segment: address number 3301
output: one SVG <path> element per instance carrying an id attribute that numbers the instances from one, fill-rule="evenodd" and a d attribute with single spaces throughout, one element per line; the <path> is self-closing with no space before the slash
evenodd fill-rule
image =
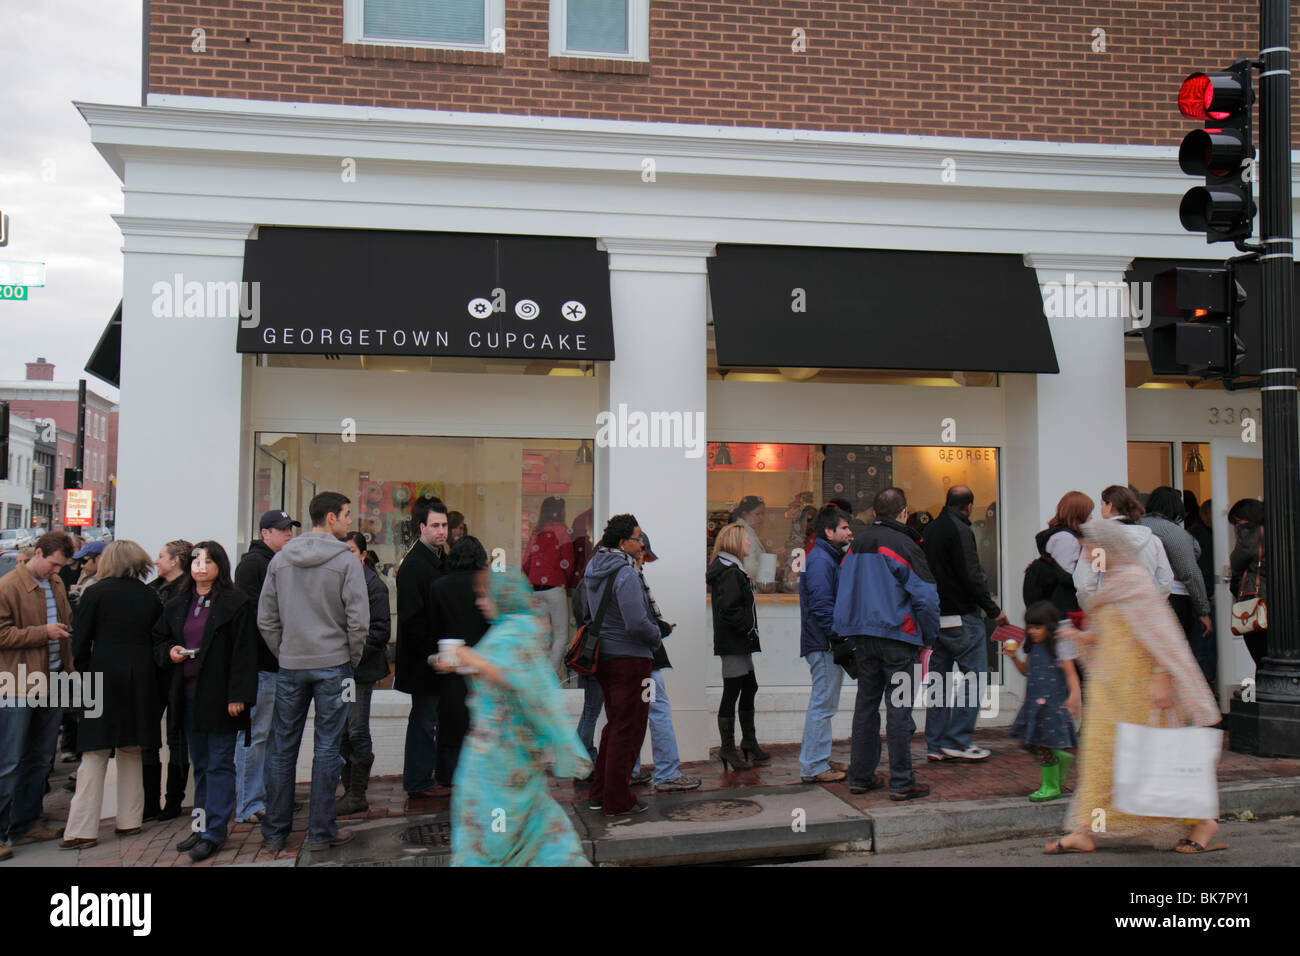
<path id="1" fill-rule="evenodd" d="M 1229 407 L 1221 409 L 1217 407 L 1210 407 L 1208 423 L 1212 425 L 1223 424 L 1238 424 L 1247 418 L 1252 417 L 1257 424 L 1262 416 L 1262 410 L 1258 408 L 1252 409 L 1248 407 L 1235 408 Z"/>

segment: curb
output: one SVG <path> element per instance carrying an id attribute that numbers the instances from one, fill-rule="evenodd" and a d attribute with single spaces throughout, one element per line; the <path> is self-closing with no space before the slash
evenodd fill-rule
<path id="1" fill-rule="evenodd" d="M 1044 804 L 1030 804 L 1023 796 L 877 809 L 866 812 L 872 822 L 874 850 L 878 853 L 894 853 L 998 841 L 1042 835 L 1048 836 L 1063 832 L 1069 800 L 1064 798 Z M 1285 777 L 1220 783 L 1220 815 L 1249 810 L 1257 816 L 1300 813 L 1300 779 Z"/>

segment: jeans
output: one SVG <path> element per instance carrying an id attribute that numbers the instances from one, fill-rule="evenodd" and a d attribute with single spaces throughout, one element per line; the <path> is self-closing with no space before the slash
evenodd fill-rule
<path id="1" fill-rule="evenodd" d="M 938 706 L 928 706 L 926 714 L 925 737 L 929 753 L 937 754 L 944 748 L 963 750 L 970 749 L 979 709 L 975 695 L 963 688 L 956 692 L 957 706 L 949 706 L 954 683 L 950 675 L 952 665 L 956 663 L 962 675 L 970 674 L 975 681 L 987 670 L 987 635 L 981 614 L 961 614 L 962 628 L 940 629 L 929 663 L 929 671 L 935 673 L 941 681 L 942 699 Z"/>
<path id="2" fill-rule="evenodd" d="M 235 807 L 236 797 L 235 751 L 237 734 L 233 732 L 220 733 L 198 732 L 193 729 L 194 695 L 187 691 L 185 701 L 185 724 L 195 782 L 194 808 L 201 811 L 198 821 L 201 827 L 200 837 L 219 846 L 227 839 L 227 828 Z"/>
<path id="3" fill-rule="evenodd" d="M 343 699 L 343 682 L 353 676 L 352 666 L 346 663 L 334 667 L 300 670 L 281 668 L 277 675 L 274 722 L 267 764 L 267 815 L 262 826 L 264 841 L 281 841 L 288 837 L 291 827 L 296 765 L 309 706 L 314 703 L 314 750 L 311 779 L 307 844 L 327 843 L 339 834 L 335 821 L 336 795 L 341 767 L 339 751 L 349 705 Z"/>
<path id="4" fill-rule="evenodd" d="M 838 710 L 844 673 L 842 668 L 834 663 L 832 651 L 809 651 L 806 658 L 811 673 L 812 685 L 807 711 L 800 755 L 801 777 L 813 777 L 828 770 L 832 744 L 832 721 Z"/>
<path id="5" fill-rule="evenodd" d="M 340 748 L 340 756 L 345 760 L 350 759 L 360 762 L 370 762 L 373 757 L 373 744 L 370 729 L 370 713 L 374 682 L 363 683 L 359 682 L 355 684 L 356 699 L 349 703 L 344 734 L 341 739 Z"/>
<path id="6" fill-rule="evenodd" d="M 1200 621 L 1194 610 L 1190 596 L 1170 594 L 1168 601 L 1183 630 L 1194 658 L 1201 670 L 1214 696 L 1218 696 L 1215 680 L 1215 674 L 1217 662 L 1217 648 L 1213 630 L 1203 635 Z M 1213 608 L 1209 614 L 1213 623 Z"/>
<path id="7" fill-rule="evenodd" d="M 428 695 L 412 694 L 405 740 L 403 787 L 407 793 L 417 793 L 432 789 L 435 784 L 434 776 L 437 766 L 438 752 L 438 695 Z"/>
<path id="8" fill-rule="evenodd" d="M 637 802 L 630 786 L 630 778 L 647 729 L 649 702 L 643 698 L 643 681 L 650 676 L 653 664 L 649 658 L 612 658 L 602 660 L 597 673 L 606 702 L 607 722 L 603 728 L 590 795 L 591 802 L 602 803 L 605 815 L 621 813 L 631 809 Z"/>
<path id="9" fill-rule="evenodd" d="M 577 733 L 580 740 L 586 748 L 593 763 L 597 757 L 597 751 L 594 741 L 595 727 L 604 705 L 604 696 L 598 679 L 594 676 L 579 676 L 579 683 L 584 691 L 583 708 L 577 728 Z"/>
<path id="10" fill-rule="evenodd" d="M 14 707 L 11 699 L 0 710 L 0 839 L 10 841 L 27 832 L 41 817 L 46 784 L 55 754 L 62 712 L 62 708 L 42 707 Z"/>
<path id="11" fill-rule="evenodd" d="M 239 735 L 235 754 L 237 790 L 235 819 L 241 821 L 251 819 L 255 813 L 266 810 L 266 791 L 265 770 L 267 746 L 273 723 L 276 683 L 276 671 L 259 671 L 256 702 L 251 711 L 250 745 L 244 746 L 244 735 Z"/>
<path id="12" fill-rule="evenodd" d="M 849 778 L 849 783 L 870 784 L 880 760 L 881 750 L 879 706 L 884 695 L 886 710 L 886 734 L 890 767 L 889 790 L 900 793 L 908 791 L 915 783 L 911 760 L 910 745 L 915 726 L 912 714 L 913 692 L 911 688 L 912 669 L 919 661 L 919 647 L 891 639 L 866 636 L 853 638 L 859 676 L 853 721 Z M 902 685 L 908 692 L 899 694 L 894 676 L 901 672 L 906 678 Z"/>
<path id="13" fill-rule="evenodd" d="M 560 585 L 543 591 L 533 593 L 539 609 L 549 622 L 552 634 L 551 644 L 549 654 L 550 663 L 562 683 L 567 679 L 567 668 L 564 662 L 564 658 L 569 639 L 569 624 L 570 614 L 568 597 L 566 589 Z"/>
<path id="14" fill-rule="evenodd" d="M 654 688 L 654 698 L 649 704 L 648 725 L 651 738 L 654 764 L 654 782 L 661 785 L 680 776 L 680 763 L 672 720 L 671 704 L 668 698 L 661 670 L 656 668 L 650 672 Z"/>

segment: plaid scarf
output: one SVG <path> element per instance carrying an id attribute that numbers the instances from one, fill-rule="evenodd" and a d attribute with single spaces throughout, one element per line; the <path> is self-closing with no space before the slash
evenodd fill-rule
<path id="1" fill-rule="evenodd" d="M 634 557 L 621 549 L 602 547 L 597 548 L 597 553 L 604 552 L 617 554 L 624 558 L 636 571 L 653 618 L 657 621 L 664 619 L 645 579 L 642 567 L 638 566 Z"/>

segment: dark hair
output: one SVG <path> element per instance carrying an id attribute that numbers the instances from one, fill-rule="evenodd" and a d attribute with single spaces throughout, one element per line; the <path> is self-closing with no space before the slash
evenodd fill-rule
<path id="1" fill-rule="evenodd" d="M 1146 508 L 1147 513 L 1161 516 L 1174 523 L 1182 523 L 1185 517 L 1184 506 L 1182 496 L 1173 488 L 1169 486 L 1161 486 L 1154 489 L 1148 497 Z"/>
<path id="2" fill-rule="evenodd" d="M 442 500 L 436 497 L 422 497 L 416 500 L 412 507 L 411 514 L 412 531 L 418 535 L 418 528 L 428 523 L 428 516 L 430 512 L 448 515 L 448 510 Z"/>
<path id="3" fill-rule="evenodd" d="M 1240 521 L 1245 521 L 1251 524 L 1262 525 L 1265 517 L 1264 504 L 1255 498 L 1243 498 L 1235 503 L 1228 512 L 1229 522 L 1234 524 Z"/>
<path id="4" fill-rule="evenodd" d="M 730 518 L 731 521 L 740 520 L 743 515 L 750 514 L 758 508 L 764 506 L 765 502 L 761 497 L 753 495 L 748 495 L 743 497 L 739 503 L 731 513 Z"/>
<path id="5" fill-rule="evenodd" d="M 1033 626 L 1043 626 L 1046 630 L 1046 637 L 1043 643 L 1053 661 L 1056 657 L 1056 634 L 1061 614 L 1054 604 L 1048 601 L 1039 601 L 1031 604 L 1025 611 L 1025 620 L 1026 628 Z"/>
<path id="6" fill-rule="evenodd" d="M 815 539 L 825 539 L 827 531 L 835 531 L 841 522 L 850 522 L 850 516 L 842 510 L 834 505 L 826 505 L 817 512 L 814 528 Z"/>
<path id="7" fill-rule="evenodd" d="M 325 491 L 317 494 L 310 501 L 308 510 L 313 527 L 324 527 L 328 513 L 338 515 L 344 505 L 350 503 L 350 499 L 338 492 Z"/>
<path id="8" fill-rule="evenodd" d="M 451 546 L 449 556 L 449 567 L 451 571 L 480 570 L 488 567 L 488 558 L 485 548 L 477 538 L 467 534 L 454 541 Z"/>
<path id="9" fill-rule="evenodd" d="M 56 551 L 61 552 L 71 561 L 75 552 L 71 537 L 67 533 L 56 531 L 50 531 L 40 536 L 35 543 L 34 547 L 43 556 L 47 558 L 53 555 Z"/>
<path id="10" fill-rule="evenodd" d="M 463 513 L 454 510 L 447 512 L 448 518 L 448 528 L 449 532 L 465 524 L 465 519 Z"/>
<path id="11" fill-rule="evenodd" d="M 847 498 L 839 497 L 835 497 L 827 499 L 826 505 L 834 505 L 847 514 L 852 515 L 853 511 L 851 504 Z"/>
<path id="12" fill-rule="evenodd" d="M 1110 485 L 1101 492 L 1101 500 L 1116 510 L 1125 524 L 1137 524 L 1143 513 L 1142 507 L 1134 494 L 1128 487 L 1117 485 Z"/>
<path id="13" fill-rule="evenodd" d="M 364 557 L 365 563 L 370 566 L 374 570 L 378 570 L 379 559 L 377 553 L 373 550 L 366 550 Z"/>
<path id="14" fill-rule="evenodd" d="M 1182 494 L 1184 513 L 1185 519 L 1191 521 L 1199 520 L 1199 512 L 1200 506 L 1197 500 L 1195 493 L 1188 489 L 1184 489 Z"/>
<path id="15" fill-rule="evenodd" d="M 607 548 L 618 548 L 623 540 L 630 539 L 639 523 L 632 514 L 620 514 L 610 518 L 605 527 L 601 537 L 600 546 Z"/>
<path id="16" fill-rule="evenodd" d="M 220 593 L 236 590 L 231 575 L 231 564 L 227 553 L 224 548 L 218 541 L 206 540 L 195 544 L 191 553 L 191 563 L 199 550 L 205 550 L 210 560 L 217 564 L 218 574 L 212 585 L 213 593 Z M 190 594 L 196 586 L 192 574 L 186 576 L 183 586 L 183 593 Z"/>
<path id="17" fill-rule="evenodd" d="M 974 503 L 974 495 L 969 487 L 958 485 L 949 488 L 946 493 L 945 506 L 955 508 L 959 510 Z"/>
<path id="18" fill-rule="evenodd" d="M 873 502 L 873 510 L 878 518 L 896 519 L 907 506 L 905 494 L 902 490 L 896 487 L 890 487 L 878 493 Z"/>
<path id="19" fill-rule="evenodd" d="M 539 518 L 537 523 L 539 528 L 551 523 L 565 524 L 565 500 L 557 496 L 551 496 L 542 501 L 539 511 Z"/>
<path id="20" fill-rule="evenodd" d="M 347 533 L 344 540 L 354 542 L 357 546 L 358 550 L 364 558 L 367 552 L 368 546 L 368 540 L 366 535 L 358 530 Z"/>

